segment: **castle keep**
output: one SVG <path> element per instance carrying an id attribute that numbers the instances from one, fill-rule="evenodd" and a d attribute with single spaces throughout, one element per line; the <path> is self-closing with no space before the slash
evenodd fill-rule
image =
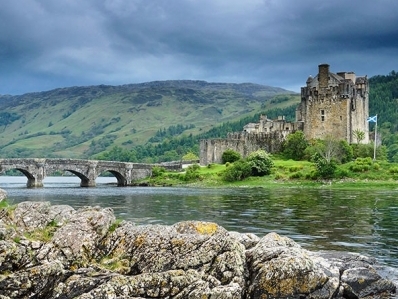
<path id="1" fill-rule="evenodd" d="M 261 115 L 259 123 L 250 123 L 245 126 L 242 132 L 229 134 L 226 139 L 200 140 L 200 164 L 205 165 L 212 163 L 221 163 L 223 152 L 227 149 L 235 150 L 245 157 L 252 152 L 262 148 L 271 153 L 280 151 L 282 143 L 287 135 L 298 130 L 303 131 L 307 139 L 323 139 L 329 135 L 338 140 L 345 140 L 349 143 L 357 142 L 354 132 L 359 131 L 363 132 L 365 137 L 362 143 L 369 143 L 369 134 L 367 118 L 369 101 L 368 97 L 369 87 L 367 77 L 358 77 L 352 72 L 331 73 L 328 64 L 320 64 L 318 74 L 314 77 L 310 76 L 306 82 L 306 86 L 301 88 L 301 101 L 296 110 L 296 122 L 287 122 L 283 116 L 273 120 Z"/>
<path id="2" fill-rule="evenodd" d="M 357 130 L 361 131 L 365 133 L 365 139 L 361 142 L 368 143 L 369 139 L 368 123 L 367 123 L 369 99 L 368 100 L 369 88 L 367 77 L 356 77 L 355 73 L 351 72 L 341 72 L 336 74 L 329 72 L 329 64 L 320 64 L 318 75 L 313 78 L 310 76 L 306 83 L 306 87 L 301 87 L 301 102 L 296 110 L 296 121 L 304 123 L 304 133 L 307 139 L 323 139 L 329 135 L 339 140 L 345 140 L 349 143 L 357 142 L 352 133 Z"/>

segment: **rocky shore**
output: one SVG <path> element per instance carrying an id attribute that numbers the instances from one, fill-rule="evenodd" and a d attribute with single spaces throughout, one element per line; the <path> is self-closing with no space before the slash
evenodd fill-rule
<path id="1" fill-rule="evenodd" d="M 46 202 L 24 202 L 17 205 L 0 208 L 0 299 L 13 298 L 79 298 L 84 299 L 115 298 L 267 298 L 392 298 L 396 290 L 394 283 L 381 276 L 374 259 L 357 254 L 336 252 L 311 252 L 302 248 L 291 239 L 272 233 L 260 238 L 252 234 L 242 234 L 228 231 L 214 223 L 191 221 L 177 223 L 171 226 L 137 226 L 130 222 L 117 220 L 110 208 L 88 207 L 76 210 L 66 205 L 53 206 Z"/>

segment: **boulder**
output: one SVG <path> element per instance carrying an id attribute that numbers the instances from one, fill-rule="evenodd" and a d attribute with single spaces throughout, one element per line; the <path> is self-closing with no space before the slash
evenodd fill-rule
<path id="1" fill-rule="evenodd" d="M 0 202 L 5 199 L 7 198 L 7 194 L 6 191 L 0 188 Z"/>
<path id="2" fill-rule="evenodd" d="M 129 222 L 116 220 L 112 210 L 98 207 L 86 207 L 76 210 L 69 206 L 52 206 L 48 203 L 24 202 L 13 208 L 0 208 L 0 299 L 11 298 L 168 298 L 221 298 L 225 299 L 258 298 L 374 298 L 395 293 L 396 287 L 391 281 L 381 276 L 374 259 L 350 253 L 312 252 L 305 250 L 291 239 L 272 233 L 260 238 L 252 234 L 242 234 L 228 231 L 214 223 L 195 221 L 180 222 L 170 226 L 158 225 L 137 226 Z"/>

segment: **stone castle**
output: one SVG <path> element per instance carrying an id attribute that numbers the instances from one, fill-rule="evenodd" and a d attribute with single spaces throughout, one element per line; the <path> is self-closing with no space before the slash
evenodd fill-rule
<path id="1" fill-rule="evenodd" d="M 369 97 L 369 85 L 367 77 L 357 77 L 354 72 L 347 72 L 331 73 L 328 64 L 320 64 L 318 74 L 314 77 L 310 76 L 306 82 L 306 86 L 301 88 L 301 101 L 296 110 L 296 122 L 286 122 L 285 117 L 281 116 L 273 120 L 269 119 L 265 116 L 261 116 L 259 123 L 250 123 L 245 126 L 242 132 L 228 134 L 227 139 L 218 139 L 200 140 L 200 164 L 205 165 L 212 163 L 220 163 L 222 154 L 227 149 L 233 149 L 245 157 L 253 151 L 263 149 L 271 153 L 278 152 L 287 135 L 298 130 L 303 131 L 307 139 L 323 139 L 328 136 L 351 143 L 356 142 L 354 131 L 362 131 L 365 138 L 360 142 L 369 143 L 368 115 Z"/>

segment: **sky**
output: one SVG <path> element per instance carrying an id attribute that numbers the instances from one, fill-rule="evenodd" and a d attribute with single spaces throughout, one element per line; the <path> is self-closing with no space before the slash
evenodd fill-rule
<path id="1" fill-rule="evenodd" d="M 318 64 L 329 63 L 331 72 L 352 71 L 359 75 L 386 75 L 393 70 L 398 71 L 398 0 L 392 0 L 150 0 L 2 0 L 0 8 L 0 94 L 18 95 L 30 92 L 44 91 L 62 87 L 96 85 L 116 85 L 163 80 L 204 80 L 210 82 L 241 83 L 255 83 L 283 88 L 298 92 L 309 76 L 318 74 Z"/>

